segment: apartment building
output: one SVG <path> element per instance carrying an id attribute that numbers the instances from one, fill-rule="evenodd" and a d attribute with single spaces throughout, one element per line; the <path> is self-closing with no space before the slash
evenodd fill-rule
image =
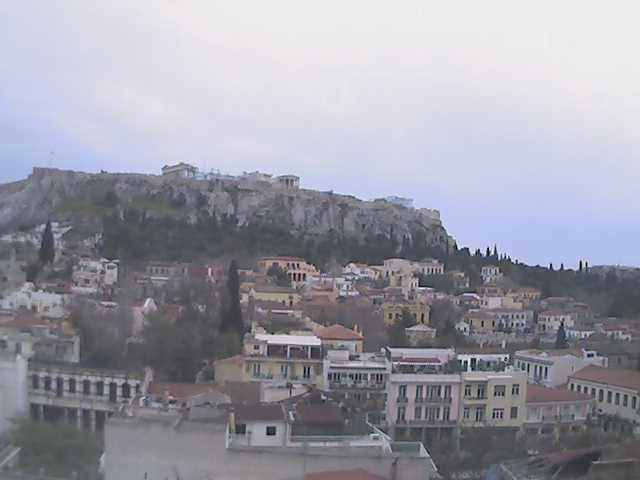
<path id="1" fill-rule="evenodd" d="M 518 428 L 522 426 L 526 416 L 525 405 L 527 386 L 526 376 L 521 372 L 511 370 L 502 372 L 467 372 L 460 374 L 461 378 L 460 423 L 462 427 L 479 427 Z"/>
<path id="2" fill-rule="evenodd" d="M 570 390 L 565 388 L 551 388 L 533 384 L 527 385 L 525 432 L 541 435 L 550 434 L 560 435 L 560 434 L 583 429 L 587 421 L 593 413 L 596 405 L 595 399 L 589 394 Z"/>
<path id="3" fill-rule="evenodd" d="M 470 327 L 472 333 L 490 333 L 495 331 L 498 326 L 498 322 L 495 314 L 490 310 L 473 310 L 468 312 L 464 316 L 464 320 Z"/>
<path id="4" fill-rule="evenodd" d="M 597 411 L 599 415 L 614 416 L 629 422 L 636 431 L 640 425 L 640 372 L 632 370 L 607 368 L 594 365 L 589 365 L 569 376 L 568 381 L 570 390 L 575 392 L 589 394 L 596 402 Z"/>
<path id="5" fill-rule="evenodd" d="M 98 289 L 115 285 L 118 281 L 118 270 L 119 260 L 81 258 L 73 268 L 72 275 L 73 284 L 78 287 Z"/>
<path id="6" fill-rule="evenodd" d="M 391 371 L 391 363 L 384 353 L 361 353 L 355 354 L 346 350 L 329 350 L 323 362 L 324 390 L 334 393 L 338 398 L 345 399 L 361 406 L 367 413 L 367 420 L 374 425 L 380 425 L 384 424 L 386 417 L 385 411 L 386 387 Z"/>
<path id="7" fill-rule="evenodd" d="M 607 366 L 607 358 L 599 355 L 596 351 L 577 348 L 575 349 L 549 350 L 523 350 L 515 352 L 513 363 L 515 369 L 525 372 L 529 382 L 550 387 L 556 387 L 565 384 L 570 375 L 589 365 Z"/>
<path id="8" fill-rule="evenodd" d="M 322 385 L 323 380 L 322 376 L 323 356 L 322 340 L 315 335 L 278 335 L 257 333 L 245 335 L 242 360 L 244 364 L 242 380 L 247 381 L 258 380 L 285 384 L 289 382 L 294 383 Z"/>
<path id="9" fill-rule="evenodd" d="M 490 283 L 494 282 L 503 278 L 503 274 L 498 266 L 492 265 L 482 266 L 481 272 L 481 276 L 483 283 Z"/>
<path id="10" fill-rule="evenodd" d="M 525 310 L 514 308 L 499 308 L 492 311 L 496 316 L 498 323 L 498 327 L 503 330 L 510 330 L 516 332 L 523 332 L 532 326 L 533 320 L 533 310 Z"/>

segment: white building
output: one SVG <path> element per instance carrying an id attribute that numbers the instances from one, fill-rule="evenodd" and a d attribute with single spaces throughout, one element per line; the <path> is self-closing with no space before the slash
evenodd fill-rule
<path id="1" fill-rule="evenodd" d="M 27 360 L 19 354 L 9 353 L 0 353 L 0 436 L 4 436 L 12 427 L 11 421 L 16 418 L 27 415 L 28 411 L 27 370 Z"/>
<path id="2" fill-rule="evenodd" d="M 607 358 L 600 356 L 594 351 L 579 349 L 565 349 L 563 350 L 524 350 L 515 352 L 513 364 L 516 369 L 526 372 L 529 383 L 533 383 L 551 387 L 556 387 L 567 383 L 567 379 L 576 372 L 589 365 L 607 366 Z"/>
<path id="3" fill-rule="evenodd" d="M 469 324 L 463 321 L 460 321 L 456 323 L 455 328 L 456 330 L 465 336 L 469 336 L 470 334 L 470 328 Z"/>
<path id="4" fill-rule="evenodd" d="M 357 280 L 375 280 L 377 277 L 377 272 L 366 264 L 360 263 L 353 263 L 353 262 L 343 266 L 342 273 L 347 276 L 353 278 Z"/>
<path id="5" fill-rule="evenodd" d="M 2 309 L 14 311 L 25 309 L 38 314 L 44 317 L 55 318 L 61 318 L 66 315 L 66 311 L 64 307 L 65 301 L 64 295 L 37 290 L 32 283 L 25 283 L 22 288 L 6 296 L 2 301 Z"/>
<path id="6" fill-rule="evenodd" d="M 584 340 L 589 338 L 595 333 L 595 329 L 584 327 L 579 327 L 575 327 L 567 328 L 565 330 L 567 338 L 573 340 Z"/>
<path id="7" fill-rule="evenodd" d="M 104 287 L 114 286 L 118 281 L 118 271 L 119 261 L 115 260 L 111 261 L 104 258 L 100 259 L 82 258 L 73 268 L 72 278 L 75 286 L 79 287 L 100 289 Z"/>
<path id="8" fill-rule="evenodd" d="M 569 390 L 588 394 L 596 400 L 596 405 L 599 414 L 616 416 L 630 422 L 636 431 L 640 428 L 640 372 L 632 370 L 605 368 L 591 365 L 576 372 L 569 377 Z"/>

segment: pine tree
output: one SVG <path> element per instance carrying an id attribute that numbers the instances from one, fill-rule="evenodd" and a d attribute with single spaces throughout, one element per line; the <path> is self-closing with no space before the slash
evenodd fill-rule
<path id="1" fill-rule="evenodd" d="M 562 321 L 558 329 L 556 339 L 555 345 L 557 349 L 559 349 L 566 348 L 568 344 L 567 341 L 566 333 L 564 325 L 564 321 L 563 323 Z"/>
<path id="2" fill-rule="evenodd" d="M 222 330 L 226 333 L 235 333 L 242 339 L 244 332 L 244 328 L 240 303 L 240 285 L 237 264 L 236 260 L 232 260 L 229 266 L 227 280 L 227 308 L 222 323 Z"/>
<path id="3" fill-rule="evenodd" d="M 48 221 L 43 232 L 39 254 L 39 259 L 42 264 L 53 263 L 55 256 L 55 247 L 51 224 L 50 221 Z"/>

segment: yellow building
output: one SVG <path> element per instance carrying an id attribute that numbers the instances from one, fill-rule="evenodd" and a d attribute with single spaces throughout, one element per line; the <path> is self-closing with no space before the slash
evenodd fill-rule
<path id="1" fill-rule="evenodd" d="M 286 306 L 292 306 L 298 304 L 302 299 L 302 295 L 295 289 L 273 285 L 257 285 L 247 290 L 245 289 L 241 294 L 241 299 L 242 303 L 247 303 L 249 299 L 265 301 L 276 302 Z"/>
<path id="2" fill-rule="evenodd" d="M 402 319 L 403 311 L 406 310 L 412 315 L 417 324 L 430 324 L 430 306 L 424 303 L 416 302 L 385 302 L 383 305 L 383 316 L 385 325 L 390 325 Z"/>
<path id="3" fill-rule="evenodd" d="M 462 373 L 461 400 L 461 410 L 460 419 L 462 427 L 494 427 L 521 428 L 526 418 L 526 407 L 525 409 L 527 383 L 526 376 L 523 372 L 514 371 L 498 372 L 477 372 Z"/>
<path id="4" fill-rule="evenodd" d="M 306 282 L 309 277 L 318 275 L 319 273 L 317 269 L 314 265 L 307 263 L 305 259 L 297 257 L 283 256 L 276 256 L 274 257 L 263 257 L 258 262 L 258 267 L 262 272 L 266 272 L 272 267 L 279 267 L 287 273 L 293 285 L 302 282 Z"/>
<path id="5" fill-rule="evenodd" d="M 314 385 L 321 385 L 322 381 L 323 350 L 321 339 L 313 335 L 276 335 L 255 333 L 257 334 L 246 336 L 243 348 L 244 372 L 243 381 L 266 381 L 280 383 L 298 383 Z"/>
<path id="6" fill-rule="evenodd" d="M 471 332 L 484 333 L 494 332 L 499 325 L 495 312 L 494 314 L 485 310 L 475 310 L 467 313 L 464 317 L 464 321 L 470 326 Z"/>

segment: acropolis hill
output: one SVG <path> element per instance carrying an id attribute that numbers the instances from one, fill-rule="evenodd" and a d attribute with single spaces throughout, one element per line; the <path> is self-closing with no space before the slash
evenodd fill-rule
<path id="1" fill-rule="evenodd" d="M 299 188 L 299 177 L 290 174 L 278 177 L 256 172 L 235 176 L 216 173 L 200 174 L 194 170 L 182 175 L 167 170 L 163 175 L 120 173 L 88 173 L 47 168 L 35 168 L 27 179 L 0 186 L 0 231 L 5 232 L 34 226 L 50 220 L 73 225 L 88 233 L 100 231 L 100 219 L 107 209 L 135 208 L 151 218 L 167 215 L 179 215 L 187 221 L 194 221 L 200 213 L 236 216 L 239 225 L 255 222 L 268 222 L 287 227 L 293 233 L 321 235 L 331 232 L 348 237 L 363 238 L 369 235 L 389 235 L 391 231 L 397 239 L 412 238 L 418 231 L 429 245 L 442 245 L 455 243 L 442 225 L 438 210 L 408 208 L 393 201 L 382 200 L 364 201 L 352 196 Z"/>

